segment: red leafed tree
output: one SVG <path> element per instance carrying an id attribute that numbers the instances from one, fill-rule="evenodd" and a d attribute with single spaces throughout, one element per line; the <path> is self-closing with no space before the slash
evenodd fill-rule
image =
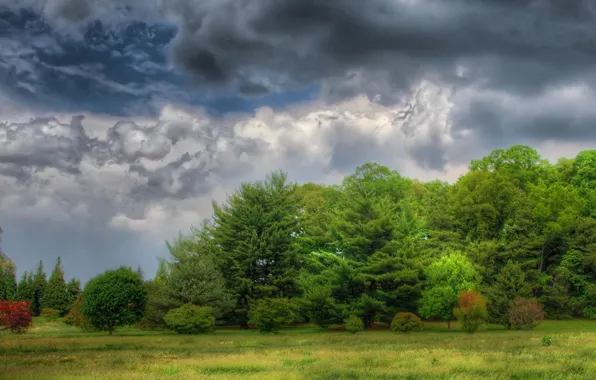
<path id="1" fill-rule="evenodd" d="M 0 301 L 0 324 L 4 326 L 4 330 L 10 329 L 14 333 L 23 333 L 32 325 L 32 314 L 29 309 L 29 302 L 27 301 L 22 302 Z"/>

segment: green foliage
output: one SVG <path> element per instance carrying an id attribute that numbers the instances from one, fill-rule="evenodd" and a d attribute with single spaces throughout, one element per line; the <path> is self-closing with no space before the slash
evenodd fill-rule
<path id="1" fill-rule="evenodd" d="M 547 347 L 552 345 L 552 337 L 550 336 L 544 336 L 541 338 L 541 342 L 543 346 L 547 346 Z"/>
<path id="2" fill-rule="evenodd" d="M 479 275 L 465 255 L 456 251 L 446 252 L 439 260 L 432 263 L 425 271 L 428 286 L 423 295 L 419 312 L 424 318 L 431 318 L 435 317 L 450 321 L 453 319 L 453 309 L 457 306 L 459 294 L 466 291 L 478 289 L 481 279 Z"/>
<path id="3" fill-rule="evenodd" d="M 66 285 L 64 278 L 64 275 L 60 257 L 58 256 L 55 267 L 46 285 L 42 301 L 44 308 L 52 309 L 61 314 L 66 311 L 69 306 L 69 296 L 67 292 Z"/>
<path id="4" fill-rule="evenodd" d="M 227 287 L 234 299 L 233 317 L 245 328 L 248 324 L 248 313 L 250 300 L 280 297 L 294 297 L 299 295 L 297 277 L 302 262 L 297 240 L 300 230 L 300 202 L 295 193 L 296 185 L 287 183 L 287 174 L 280 172 L 273 172 L 264 182 L 246 183 L 228 199 L 227 203 L 222 205 L 214 204 L 213 225 L 208 228 L 208 233 L 212 236 L 220 251 L 221 263 Z"/>
<path id="5" fill-rule="evenodd" d="M 37 270 L 33 278 L 32 283 L 33 291 L 31 303 L 31 309 L 34 315 L 39 316 L 43 308 L 43 300 L 46 288 L 47 283 L 46 274 L 43 268 L 43 262 L 40 260 Z"/>
<path id="6" fill-rule="evenodd" d="M 412 313 L 408 312 L 403 312 L 396 314 L 391 323 L 391 330 L 397 333 L 406 333 L 422 331 L 424 325 L 421 320 L 418 316 Z"/>
<path id="7" fill-rule="evenodd" d="M 489 321 L 510 328 L 509 317 L 509 310 L 511 301 L 517 297 L 530 297 L 532 294 L 531 284 L 527 282 L 526 277 L 520 264 L 509 261 L 496 276 L 493 285 L 487 288 Z"/>
<path id="8" fill-rule="evenodd" d="M 131 325 L 141 318 L 146 305 L 147 291 L 138 275 L 129 268 L 122 267 L 116 270 L 109 270 L 95 277 L 88 282 L 85 288 L 82 309 L 90 324 L 99 330 L 108 331 L 110 336 L 118 326 Z"/>
<path id="9" fill-rule="evenodd" d="M 193 334 L 206 333 L 215 331 L 215 318 L 213 315 L 213 309 L 209 307 L 200 307 L 189 303 L 175 309 L 170 310 L 164 317 L 166 323 L 168 328 L 180 334 Z"/>
<path id="10" fill-rule="evenodd" d="M 51 322 L 57 321 L 60 317 L 61 312 L 57 310 L 49 308 L 44 308 L 42 311 L 40 316 L 44 319 L 48 321 L 53 321 Z"/>
<path id="11" fill-rule="evenodd" d="M 521 297 L 517 297 L 511 302 L 510 309 L 510 324 L 512 328 L 519 330 L 529 330 L 539 325 L 544 318 L 543 306 L 535 300 L 529 300 Z"/>
<path id="12" fill-rule="evenodd" d="M 95 329 L 89 322 L 87 317 L 84 314 L 82 309 L 83 305 L 83 294 L 79 294 L 79 295 L 75 301 L 72 305 L 67 315 L 63 318 L 63 322 L 68 325 L 76 327 L 84 331 L 94 331 Z"/>
<path id="13" fill-rule="evenodd" d="M 67 309 L 70 309 L 79 296 L 81 292 L 81 284 L 79 280 L 75 278 L 72 278 L 66 285 L 66 289 Z"/>
<path id="14" fill-rule="evenodd" d="M 474 291 L 461 292 L 458 301 L 458 307 L 454 309 L 454 314 L 461 324 L 464 330 L 471 334 L 476 332 L 485 322 L 488 317 L 486 301 L 482 295 Z"/>
<path id="15" fill-rule="evenodd" d="M 0 251 L 0 300 L 15 301 L 17 300 L 17 284 L 15 276 L 16 269 L 15 265 L 9 257 L 4 254 Z"/>
<path id="16" fill-rule="evenodd" d="M 25 270 L 18 284 L 17 291 L 17 297 L 19 301 L 27 301 L 32 302 L 34 296 L 34 292 L 33 275 Z"/>
<path id="17" fill-rule="evenodd" d="M 354 315 L 350 315 L 349 317 L 344 320 L 344 326 L 346 331 L 352 334 L 354 334 L 360 332 L 364 330 L 364 323 L 362 319 Z"/>
<path id="18" fill-rule="evenodd" d="M 305 291 L 302 297 L 298 299 L 298 306 L 301 313 L 306 316 L 311 323 L 324 328 L 330 325 L 341 321 L 341 310 L 332 296 L 332 288 L 329 286 L 312 283 L 311 286 L 305 287 Z"/>
<path id="19" fill-rule="evenodd" d="M 296 319 L 296 315 L 297 307 L 293 302 L 287 299 L 279 298 L 270 298 L 259 300 L 251 304 L 249 315 L 249 324 L 256 326 L 261 333 L 275 333 L 281 326 L 292 324 Z"/>

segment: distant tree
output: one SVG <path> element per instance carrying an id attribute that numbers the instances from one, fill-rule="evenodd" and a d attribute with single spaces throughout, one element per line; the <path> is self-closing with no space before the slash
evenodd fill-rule
<path id="1" fill-rule="evenodd" d="M 72 278 L 66 285 L 67 310 L 68 308 L 69 310 L 77 299 L 81 292 L 81 285 L 80 281 L 76 278 Z"/>
<path id="2" fill-rule="evenodd" d="M 61 314 L 63 314 L 67 310 L 69 301 L 65 282 L 63 269 L 60 257 L 58 257 L 54 268 L 47 283 L 43 297 L 42 302 L 44 309 L 47 308 L 54 310 Z"/>
<path id="3" fill-rule="evenodd" d="M 17 299 L 20 301 L 28 301 L 31 303 L 34 297 L 34 292 L 33 277 L 32 273 L 25 271 L 22 275 L 21 279 L 18 283 L 17 292 Z"/>
<path id="4" fill-rule="evenodd" d="M 171 310 L 165 315 L 164 319 L 169 329 L 180 334 L 193 334 L 206 333 L 215 331 L 215 318 L 212 313 L 213 309 L 209 307 L 201 307 L 191 304 L 186 304 L 180 307 Z"/>
<path id="5" fill-rule="evenodd" d="M 17 294 L 17 284 L 15 276 L 16 272 L 16 267 L 12 261 L 9 257 L 5 255 L 0 251 L 0 300 L 8 300 L 12 301 L 16 300 Z"/>
<path id="6" fill-rule="evenodd" d="M 31 305 L 32 310 L 35 316 L 39 316 L 43 308 L 43 301 L 47 283 L 46 274 L 43 268 L 43 262 L 40 260 L 37 270 L 33 278 L 33 297 Z"/>
<path id="7" fill-rule="evenodd" d="M 90 324 L 99 330 L 106 331 L 111 335 L 117 327 L 133 324 L 142 318 L 146 305 L 147 291 L 139 276 L 129 268 L 122 267 L 116 270 L 109 270 L 95 277 L 88 282 L 85 288 L 82 309 Z"/>
<path id="8" fill-rule="evenodd" d="M 480 276 L 474 268 L 471 263 L 463 253 L 457 251 L 447 252 L 447 253 L 438 260 L 430 265 L 425 271 L 428 284 L 427 288 L 423 293 L 420 310 L 420 315 L 426 318 L 438 317 L 447 321 L 449 330 L 451 330 L 451 321 L 453 318 L 453 309 L 457 306 L 459 294 L 462 292 L 477 289 L 481 281 Z"/>
<path id="9" fill-rule="evenodd" d="M 64 317 L 63 322 L 68 325 L 76 327 L 84 331 L 93 331 L 94 327 L 90 324 L 88 319 L 82 311 L 84 295 L 80 293 L 77 298 L 71 307 L 67 315 Z"/>

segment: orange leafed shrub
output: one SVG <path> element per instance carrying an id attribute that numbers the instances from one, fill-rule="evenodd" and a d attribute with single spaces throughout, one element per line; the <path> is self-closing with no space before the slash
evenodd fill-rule
<path id="1" fill-rule="evenodd" d="M 469 333 L 473 333 L 477 331 L 480 326 L 485 323 L 488 316 L 486 299 L 480 294 L 474 291 L 461 292 L 458 301 L 458 308 L 454 308 L 454 314 L 461 323 L 463 328 Z"/>

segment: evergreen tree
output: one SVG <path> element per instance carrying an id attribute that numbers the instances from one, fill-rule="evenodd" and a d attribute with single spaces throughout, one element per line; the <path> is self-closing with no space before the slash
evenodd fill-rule
<path id="1" fill-rule="evenodd" d="M 214 224 L 208 229 L 221 251 L 223 270 L 228 289 L 232 292 L 235 299 L 235 306 L 232 312 L 234 318 L 244 327 L 248 327 L 248 312 L 250 304 L 253 300 L 265 298 L 284 298 L 296 296 L 299 292 L 296 280 L 301 261 L 299 249 L 296 242 L 300 229 L 299 211 L 300 207 L 299 199 L 295 195 L 295 185 L 288 183 L 286 173 L 276 172 L 269 175 L 266 181 L 242 185 L 228 200 L 227 204 L 221 206 L 214 204 Z"/>
<path id="2" fill-rule="evenodd" d="M 31 309 L 36 316 L 39 316 L 44 306 L 43 304 L 44 294 L 46 289 L 47 281 L 46 274 L 43 268 L 43 262 L 40 260 L 37 270 L 33 278 L 33 296 L 31 305 Z"/>
<path id="3" fill-rule="evenodd" d="M 67 303 L 66 301 L 67 309 L 70 309 L 81 293 L 81 284 L 79 280 L 75 278 L 72 278 L 66 285 L 66 295 Z"/>
<path id="4" fill-rule="evenodd" d="M 20 301 L 27 301 L 31 302 L 33 300 L 34 296 L 33 275 L 25 270 L 18 284 L 17 291 L 17 299 Z"/>
<path id="5" fill-rule="evenodd" d="M 60 256 L 58 257 L 54 268 L 46 285 L 42 300 L 43 308 L 49 308 L 62 313 L 67 310 L 68 304 L 68 295 L 66 291 L 66 286 L 63 269 Z"/>
<path id="6" fill-rule="evenodd" d="M 510 303 L 517 297 L 530 297 L 532 293 L 532 289 L 530 285 L 526 280 L 523 270 L 519 264 L 509 261 L 503 269 L 495 276 L 495 280 L 493 285 L 487 289 L 488 301 L 489 322 L 496 323 L 511 328 L 509 317 L 509 311 Z"/>
<path id="7" fill-rule="evenodd" d="M 17 294 L 17 285 L 15 276 L 16 268 L 13 262 L 7 256 L 0 252 L 0 300 L 8 300 L 12 301 L 16 299 Z"/>

